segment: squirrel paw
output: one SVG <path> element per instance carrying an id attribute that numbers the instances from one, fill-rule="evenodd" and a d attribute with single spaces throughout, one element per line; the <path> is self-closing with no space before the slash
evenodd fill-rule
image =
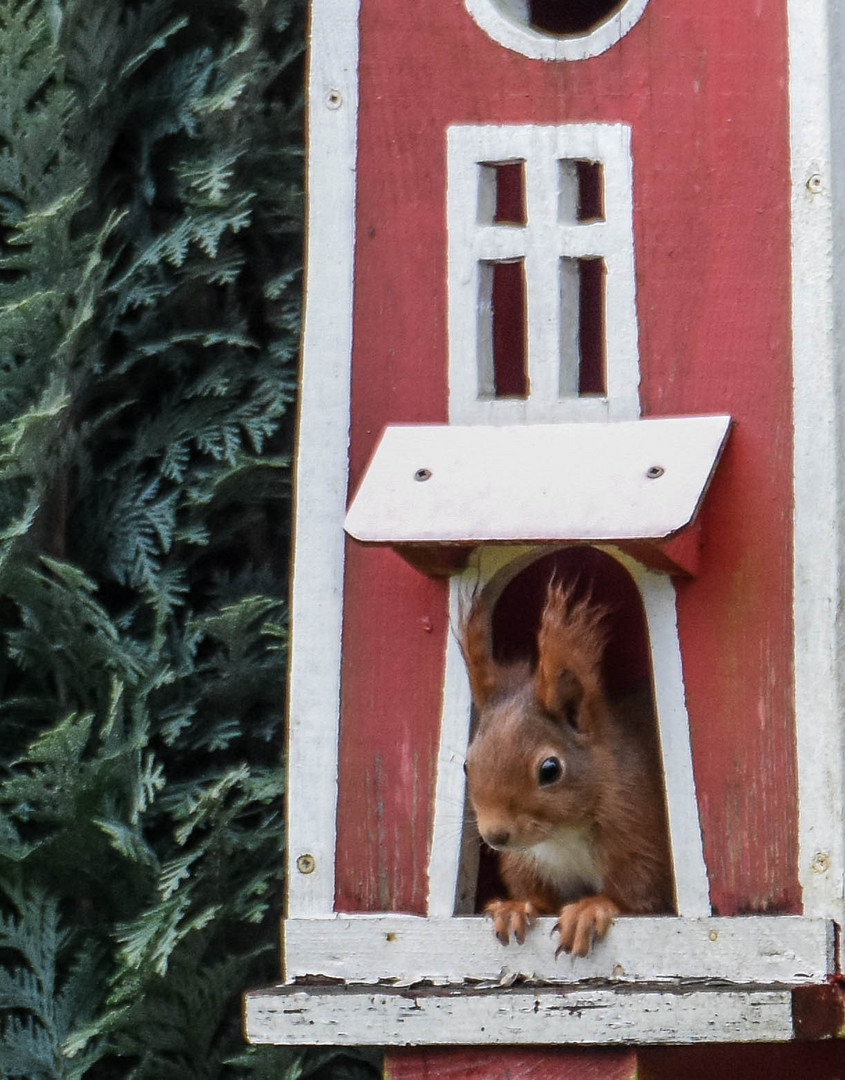
<path id="1" fill-rule="evenodd" d="M 560 941 L 555 953 L 556 958 L 562 951 L 584 957 L 589 953 L 593 939 L 603 937 L 616 915 L 620 913 L 620 907 L 607 896 L 601 894 L 594 896 L 590 896 L 564 906 L 552 931 L 559 933 Z"/>
<path id="2" fill-rule="evenodd" d="M 538 912 L 531 900 L 493 900 L 485 906 L 484 913 L 492 918 L 494 932 L 498 940 L 504 945 L 508 944 L 512 933 L 516 941 L 520 944 L 524 943 L 527 929 L 536 921 Z"/>

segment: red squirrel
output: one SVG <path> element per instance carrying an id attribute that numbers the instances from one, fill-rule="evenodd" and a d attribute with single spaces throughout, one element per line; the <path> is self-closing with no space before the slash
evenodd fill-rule
<path id="1" fill-rule="evenodd" d="M 509 898 L 491 900 L 483 910 L 492 917 L 496 937 L 506 945 L 512 933 L 519 944 L 538 914 L 557 914 L 558 950 L 585 957 L 594 938 L 602 938 L 616 914 L 671 912 L 673 889 L 660 756 L 650 692 L 644 700 L 609 701 L 603 689 L 601 667 L 607 640 L 607 613 L 587 599 L 575 599 L 574 590 L 552 582 L 548 587 L 537 636 L 538 659 L 535 667 L 526 662 L 502 664 L 493 658 L 490 613 L 483 597 L 477 595 L 461 618 L 460 640 L 477 714 L 477 728 L 469 746 L 465 767 L 468 793 L 482 839 L 499 853 L 499 872 Z"/>

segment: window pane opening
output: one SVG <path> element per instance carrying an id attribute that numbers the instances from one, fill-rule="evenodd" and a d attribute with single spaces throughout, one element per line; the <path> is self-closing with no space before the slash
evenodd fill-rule
<path id="1" fill-rule="evenodd" d="M 549 584 L 552 580 L 572 590 L 575 601 L 586 599 L 607 611 L 608 637 L 601 668 L 602 687 L 612 708 L 627 708 L 629 702 L 636 702 L 643 741 L 657 752 L 659 737 L 653 703 L 652 671 L 647 624 L 640 592 L 625 568 L 610 555 L 584 544 L 554 551 L 530 564 L 504 588 L 491 614 L 493 659 L 502 664 L 525 662 L 537 666 L 537 634 Z M 488 901 L 506 895 L 498 870 L 498 854 L 479 841 L 469 810 L 458 906 L 465 912 L 481 912 Z M 474 902 L 470 894 L 475 884 Z"/>
<path id="2" fill-rule="evenodd" d="M 605 220 L 604 199 L 604 174 L 601 162 L 585 160 L 561 160 L 560 164 L 559 211 L 560 220 L 566 224 L 587 224 L 592 222 Z"/>
<path id="3" fill-rule="evenodd" d="M 479 396 L 483 398 L 527 398 L 529 391 L 527 352 L 525 269 L 523 259 L 507 261 L 487 262 L 481 264 L 481 293 L 479 307 Z"/>
<path id="4" fill-rule="evenodd" d="M 521 160 L 498 163 L 485 163 L 481 164 L 479 203 L 479 222 L 485 224 L 524 226 L 527 222 L 525 195 L 525 163 Z"/>
<path id="5" fill-rule="evenodd" d="M 579 259 L 579 313 L 578 396 L 606 396 L 605 299 L 605 265 L 603 259 Z"/>
<path id="6" fill-rule="evenodd" d="M 528 0 L 528 21 L 530 26 L 539 31 L 558 36 L 576 35 L 590 32 L 624 6 L 624 0 L 567 0 Z"/>
<path id="7" fill-rule="evenodd" d="M 604 259 L 596 258 L 565 258 L 561 260 L 561 364 L 560 397 L 599 397 L 607 395 L 607 372 L 605 319 L 606 269 Z"/>

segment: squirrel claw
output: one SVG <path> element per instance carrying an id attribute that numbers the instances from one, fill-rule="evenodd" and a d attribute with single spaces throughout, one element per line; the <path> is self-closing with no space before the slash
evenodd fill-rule
<path id="1" fill-rule="evenodd" d="M 485 906 L 484 913 L 492 918 L 495 935 L 502 945 L 508 945 L 512 933 L 517 943 L 524 944 L 527 930 L 536 921 L 537 911 L 533 903 L 528 900 L 493 900 Z"/>
<path id="2" fill-rule="evenodd" d="M 603 938 L 614 918 L 621 911 L 616 903 L 608 897 L 601 895 L 587 897 L 564 906 L 552 931 L 559 933 L 560 941 L 555 952 L 556 958 L 563 952 L 583 957 L 588 955 L 593 940 Z"/>

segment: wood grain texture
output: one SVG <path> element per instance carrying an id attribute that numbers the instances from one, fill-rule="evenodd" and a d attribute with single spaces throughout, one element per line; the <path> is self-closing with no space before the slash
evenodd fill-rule
<path id="1" fill-rule="evenodd" d="M 439 713 L 447 621 L 444 580 L 432 580 L 410 567 L 394 552 L 348 543 L 342 662 L 343 708 L 340 731 L 340 793 L 337 827 L 337 878 L 335 906 L 340 911 L 373 910 L 425 913 L 427 892 L 426 870 L 433 805 L 432 795 L 437 758 L 436 719 Z"/>
<path id="2" fill-rule="evenodd" d="M 291 578 L 291 632 L 288 698 L 289 771 L 288 784 L 287 906 L 290 914 L 325 913 L 333 902 L 336 801 L 336 740 L 314 739 L 313 730 L 336 710 L 340 681 L 342 608 L 341 580 L 344 546 L 338 523 L 346 500 L 345 421 L 349 408 L 349 369 L 351 353 L 351 308 L 353 301 L 354 201 L 357 118 L 357 0 L 311 0 L 308 90 L 310 100 L 307 172 L 309 198 L 305 290 L 307 298 L 302 337 L 303 365 L 298 398 L 299 418 L 294 511 L 294 553 Z M 312 873 L 298 874 L 295 861 L 305 853 L 311 858 Z M 331 160 L 334 172 L 325 169 L 324 161 Z M 326 101 L 328 86 L 334 96 Z"/>
<path id="3" fill-rule="evenodd" d="M 637 1080 L 637 1056 L 635 1050 L 557 1050 L 551 1049 L 540 1055 L 519 1049 L 473 1050 L 432 1049 L 394 1052 L 389 1058 L 385 1070 L 385 1080 Z"/>
<path id="4" fill-rule="evenodd" d="M 814 1080 L 841 1080 L 845 1063 L 845 1046 L 841 1042 L 814 1046 L 753 1046 L 741 1045 L 671 1048 L 642 1048 L 623 1051 L 589 1049 L 547 1049 L 539 1053 L 528 1053 L 522 1049 L 476 1050 L 471 1051 L 446 1049 L 394 1051 L 390 1054 L 385 1073 L 386 1080 L 464 1080 L 568 1080 L 679 1080 L 712 1080 L 717 1076 L 732 1080 L 793 1080 L 797 1077 L 812 1076 Z"/>
<path id="5" fill-rule="evenodd" d="M 843 406 L 840 377 L 841 361 L 843 244 L 840 185 L 832 162 L 840 160 L 843 131 L 840 111 L 829 106 L 843 78 L 843 57 L 837 43 L 842 40 L 840 17 L 826 3 L 789 0 L 790 85 L 793 237 L 792 311 L 795 427 L 794 448 L 795 490 L 794 524 L 795 632 L 795 695 L 798 718 L 800 876 L 805 910 L 845 922 L 842 885 L 845 872 L 845 834 L 840 817 L 845 785 L 845 756 L 842 752 L 842 641 L 838 615 L 842 607 L 841 523 L 843 516 L 841 441 Z"/>
<path id="6" fill-rule="evenodd" d="M 245 997 L 246 1033 L 253 1044 L 345 1046 L 380 1045 L 393 1048 L 436 1045 L 446 1039 L 452 1046 L 487 1047 L 492 1045 L 551 1046 L 601 1044 L 622 1048 L 634 1043 L 679 1045 L 700 1042 L 780 1042 L 793 1038 L 792 1000 L 789 989 L 660 988 L 642 987 L 636 990 L 513 988 L 503 991 L 371 988 L 295 986 L 252 992 Z"/>

